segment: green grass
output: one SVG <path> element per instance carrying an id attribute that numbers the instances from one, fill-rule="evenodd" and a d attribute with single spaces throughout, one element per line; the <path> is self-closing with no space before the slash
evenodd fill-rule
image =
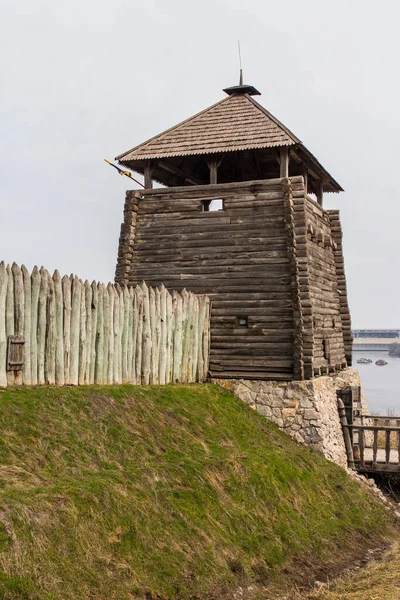
<path id="1" fill-rule="evenodd" d="M 59 600 L 124 600 L 136 598 L 188 598 L 221 595 L 239 582 L 248 581 L 265 585 L 276 580 L 283 568 L 289 572 L 300 559 L 303 564 L 327 564 L 347 546 L 375 542 L 390 529 L 387 516 L 374 500 L 337 467 L 309 449 L 300 446 L 229 393 L 211 385 L 180 386 L 57 388 L 18 389 L 0 392 L 0 599 Z"/>

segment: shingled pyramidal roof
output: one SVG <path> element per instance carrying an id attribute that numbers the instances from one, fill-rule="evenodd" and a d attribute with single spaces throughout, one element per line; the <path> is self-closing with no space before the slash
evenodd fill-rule
<path id="1" fill-rule="evenodd" d="M 116 157 L 120 163 L 142 173 L 144 161 L 203 155 L 214 155 L 287 146 L 300 151 L 306 162 L 311 163 L 318 175 L 324 179 L 324 187 L 326 191 L 342 191 L 341 187 L 322 166 L 295 135 L 254 99 L 251 95 L 260 93 L 251 86 L 242 85 L 226 89 L 228 96 L 221 101 L 126 152 Z"/>

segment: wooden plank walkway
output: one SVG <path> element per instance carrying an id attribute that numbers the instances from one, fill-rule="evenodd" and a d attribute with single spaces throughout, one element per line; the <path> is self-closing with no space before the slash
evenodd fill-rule
<path id="1" fill-rule="evenodd" d="M 395 473 L 400 474 L 400 417 L 368 415 L 357 415 L 351 424 L 347 422 L 346 411 L 343 401 L 339 398 L 338 403 L 339 415 L 342 427 L 349 467 L 360 472 L 387 473 Z"/>

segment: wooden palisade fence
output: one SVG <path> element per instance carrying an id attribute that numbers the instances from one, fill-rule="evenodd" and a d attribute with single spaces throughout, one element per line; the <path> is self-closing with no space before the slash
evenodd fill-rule
<path id="1" fill-rule="evenodd" d="M 135 287 L 122 287 L 110 284 L 82 282 L 77 276 L 61 276 L 56 269 L 52 277 L 46 269 L 34 267 L 31 275 L 24 266 L 6 266 L 3 261 L 0 265 L 0 386 L 48 384 L 63 385 L 112 384 L 124 383 L 145 384 L 163 384 L 171 382 L 188 383 L 205 380 L 208 371 L 210 302 L 208 296 L 198 296 L 185 290 L 171 293 L 163 286 L 153 290 L 144 283 Z"/>

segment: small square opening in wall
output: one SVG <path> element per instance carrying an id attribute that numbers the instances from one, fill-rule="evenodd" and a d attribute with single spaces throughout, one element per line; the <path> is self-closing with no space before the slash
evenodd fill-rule
<path id="1" fill-rule="evenodd" d="M 330 340 L 326 339 L 324 339 L 323 342 L 323 350 L 324 358 L 327 360 L 329 360 L 331 356 L 331 349 Z"/>
<path id="2" fill-rule="evenodd" d="M 248 327 L 248 317 L 246 316 L 239 316 L 237 317 L 238 323 L 238 325 L 241 327 Z"/>
<path id="3" fill-rule="evenodd" d="M 203 200 L 202 203 L 202 210 L 206 212 L 212 212 L 224 210 L 224 206 L 223 199 L 211 199 L 209 200 Z"/>

